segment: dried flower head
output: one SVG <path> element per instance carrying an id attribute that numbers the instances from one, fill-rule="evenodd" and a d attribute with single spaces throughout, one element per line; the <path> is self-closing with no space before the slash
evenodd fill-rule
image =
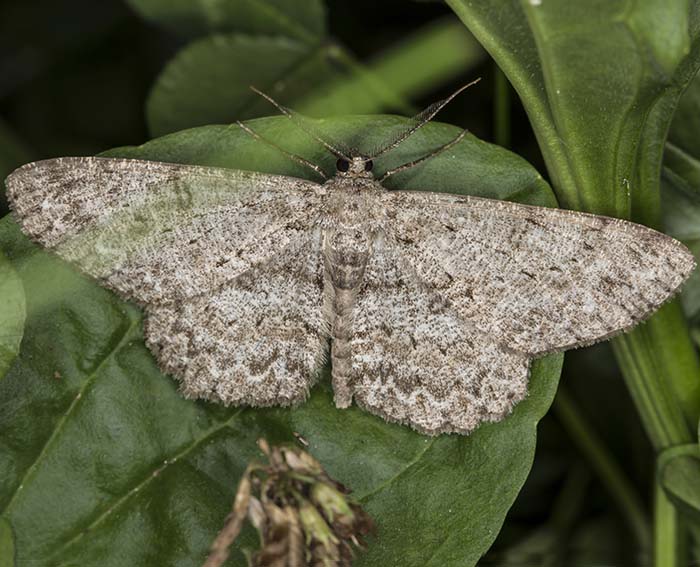
<path id="1" fill-rule="evenodd" d="M 248 466 L 240 482 L 233 506 L 224 526 L 212 545 L 210 554 L 203 567 L 217 567 L 223 564 L 228 556 L 230 547 L 247 517 L 260 534 L 261 549 L 250 557 L 251 567 L 340 567 L 352 565 L 353 547 L 364 548 L 363 537 L 373 530 L 372 520 L 357 504 L 348 499 L 349 490 L 329 476 L 318 461 L 300 448 L 270 446 L 262 438 L 258 443 L 269 464 L 252 463 Z"/>

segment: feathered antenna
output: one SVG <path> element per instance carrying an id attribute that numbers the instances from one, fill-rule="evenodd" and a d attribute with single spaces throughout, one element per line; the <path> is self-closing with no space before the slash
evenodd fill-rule
<path id="1" fill-rule="evenodd" d="M 374 159 L 395 148 L 428 122 L 445 106 L 458 95 L 462 92 L 482 80 L 478 77 L 477 79 L 461 87 L 445 99 L 439 101 L 432 104 L 411 119 L 413 123 L 397 134 L 387 143 L 379 148 L 375 149 L 370 155 L 368 159 Z"/>
<path id="2" fill-rule="evenodd" d="M 351 162 L 353 155 L 351 151 L 347 148 L 338 143 L 331 144 L 322 137 L 309 122 L 309 119 L 298 113 L 280 104 L 270 96 L 251 85 L 251 90 L 267 100 L 286 116 L 302 130 L 314 139 L 321 144 L 338 158 L 342 158 Z"/>

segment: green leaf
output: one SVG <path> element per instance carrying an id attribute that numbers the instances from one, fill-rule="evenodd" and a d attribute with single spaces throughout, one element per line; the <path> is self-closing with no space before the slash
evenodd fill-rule
<path id="1" fill-rule="evenodd" d="M 190 43 L 171 60 L 157 79 L 148 98 L 146 114 L 151 134 L 160 135 L 191 127 L 251 118 L 269 114 L 273 109 L 272 105 L 250 90 L 252 85 L 266 92 L 282 103 L 300 112 L 318 115 L 375 113 L 386 109 L 413 115 L 414 109 L 404 101 L 405 97 L 419 95 L 441 83 L 453 79 L 482 60 L 485 54 L 471 35 L 452 17 L 423 27 L 365 65 L 359 64 L 344 48 L 331 42 L 311 44 L 291 38 L 246 35 L 240 34 L 215 35 Z"/>
<path id="2" fill-rule="evenodd" d="M 0 246 L 0 380 L 4 377 L 19 352 L 25 323 L 25 298 L 22 283 L 9 261 L 2 252 Z"/>
<path id="3" fill-rule="evenodd" d="M 7 520 L 0 518 L 0 567 L 14 567 L 15 563 L 14 558 L 14 541 L 11 526 Z"/>
<path id="4" fill-rule="evenodd" d="M 558 196 L 570 208 L 630 218 L 653 225 L 658 222 L 658 173 L 665 134 L 675 103 L 700 63 L 700 14 L 696 2 L 655 0 L 630 4 L 621 0 L 550 1 L 506 0 L 496 10 L 491 0 L 447 0 L 447 2 L 502 68 L 518 92 L 531 120 Z"/>
<path id="5" fill-rule="evenodd" d="M 666 450 L 658 458 L 658 465 L 657 469 L 658 481 L 664 489 L 669 498 L 679 509 L 692 517 L 696 520 L 700 520 L 700 447 L 696 443 L 674 447 Z"/>
<path id="6" fill-rule="evenodd" d="M 310 443 L 309 449 L 333 476 L 350 487 L 377 523 L 377 532 L 356 564 L 366 566 L 406 565 L 467 567 L 475 564 L 495 538 L 530 469 L 534 454 L 537 421 L 547 412 L 556 388 L 562 356 L 547 357 L 534 363 L 529 395 L 504 422 L 483 425 L 469 437 L 448 435 L 428 439 L 402 426 L 390 424 L 356 408 L 334 409 L 327 372 L 306 403 L 295 409 L 241 409 L 185 400 L 177 393 L 174 379 L 160 373 L 142 340 L 140 312 L 24 239 L 11 218 L 0 221 L 0 241 L 26 286 L 28 318 L 20 357 L 0 387 L 0 508 L 14 531 L 17 560 L 56 565 L 199 565 L 228 512 L 237 483 L 248 461 L 257 455 L 256 438 L 265 437 L 271 442 L 295 442 L 295 431 Z M 543 205 L 554 205 L 553 195 L 538 173 L 518 156 L 469 136 L 459 145 L 421 166 L 393 177 L 392 187 L 470 193 Z M 307 171 L 234 127 L 209 126 L 177 133 L 138 147 L 114 149 L 108 155 L 244 168 L 314 178 Z M 351 117 L 323 121 L 327 133 L 361 149 L 378 144 L 407 122 L 397 117 Z M 250 127 L 330 170 L 335 160 L 293 128 L 284 117 L 251 120 Z M 451 139 L 460 129 L 434 123 L 425 127 L 375 166 L 379 170 L 416 157 Z M 245 565 L 241 546 L 255 546 L 256 536 L 249 528 L 235 548 L 231 565 Z"/>
<path id="7" fill-rule="evenodd" d="M 281 89 L 285 92 L 284 102 L 307 89 L 310 81 L 329 80 L 343 72 L 344 65 L 337 62 L 337 49 L 324 45 L 312 46 L 287 38 L 233 34 L 209 36 L 193 42 L 178 53 L 169 63 L 157 79 L 147 100 L 146 113 L 150 132 L 157 136 L 190 127 L 208 124 L 226 123 L 270 113 L 272 105 L 249 89 L 251 85 L 276 96 Z"/>
<path id="8" fill-rule="evenodd" d="M 228 32 L 233 31 L 245 33 L 287 36 L 308 42 L 318 39 L 325 32 L 325 8 L 322 0 L 213 0 L 194 2 L 190 0 L 127 0 L 128 4 L 143 17 L 188 36 L 194 36 L 214 32 Z"/>

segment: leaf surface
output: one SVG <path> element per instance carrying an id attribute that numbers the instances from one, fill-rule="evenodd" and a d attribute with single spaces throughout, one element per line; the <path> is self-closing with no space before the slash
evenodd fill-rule
<path id="1" fill-rule="evenodd" d="M 659 222 L 658 172 L 666 130 L 678 98 L 700 64 L 700 10 L 697 2 L 657 0 L 630 3 L 622 0 L 591 0 L 587 2 L 507 0 L 497 10 L 490 0 L 447 0 L 447 2 L 502 68 L 518 92 L 531 120 L 558 197 L 569 208 L 632 219 L 654 226 Z"/>

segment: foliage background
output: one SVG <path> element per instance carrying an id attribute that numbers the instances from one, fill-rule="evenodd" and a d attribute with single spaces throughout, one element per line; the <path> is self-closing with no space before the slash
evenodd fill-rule
<path id="1" fill-rule="evenodd" d="M 204 16 L 186 2 L 5 0 L 0 6 L 0 179 L 26 161 L 63 155 L 89 155 L 193 126 L 273 114 L 265 105 L 249 96 L 247 85 L 285 83 L 281 99 L 292 107 L 314 114 L 393 112 L 408 115 L 479 75 L 483 81 L 453 102 L 438 119 L 468 128 L 479 138 L 511 148 L 551 181 L 559 200 L 568 206 L 630 217 L 667 230 L 698 249 L 700 212 L 699 87 L 693 84 L 682 102 L 665 151 L 663 200 L 654 184 L 668 123 L 679 95 L 697 69 L 697 4 L 648 2 L 626 12 L 620 3 L 580 2 L 582 14 L 557 3 L 540 21 L 533 2 L 471 2 L 427 3 L 399 1 L 329 1 L 320 19 L 313 15 L 315 2 L 271 2 L 306 14 L 300 27 L 276 18 L 226 13 L 228 7 L 247 3 L 221 0 Z M 536 376 L 541 379 L 522 414 L 467 441 L 441 440 L 417 474 L 396 491 L 422 503 L 434 493 L 463 504 L 448 524 L 444 515 L 427 513 L 397 524 L 376 541 L 365 564 L 379 564 L 404 552 L 413 564 L 470 565 L 495 541 L 479 565 L 650 565 L 656 540 L 656 564 L 673 565 L 688 552 L 677 547 L 676 513 L 654 481 L 657 452 L 684 444 L 689 455 L 669 489 L 678 505 L 697 513 L 696 452 L 698 367 L 687 337 L 696 333 L 671 312 L 663 328 L 615 345 L 625 379 L 608 344 L 567 353 L 557 398 L 538 426 L 536 455 L 525 484 L 534 424 L 546 411 L 556 386 L 557 360 L 544 361 Z M 17 363 L 12 352 L 0 360 L 0 373 L 12 365 L 0 392 L 0 416 L 5 442 L 0 447 L 0 475 L 8 479 L 22 456 L 30 462 L 45 446 L 40 435 L 23 435 L 30 428 L 52 431 L 51 410 L 59 417 L 94 369 L 56 358 L 41 364 L 57 335 L 84 359 L 86 347 L 96 361 L 117 328 L 129 327 L 118 352 L 145 374 L 120 376 L 131 389 L 103 390 L 102 405 L 124 396 L 139 409 L 112 422 L 113 432 L 131 427 L 125 417 L 150 416 L 138 433 L 158 446 L 149 456 L 125 452 L 114 461 L 97 459 L 106 467 L 131 460 L 138 466 L 178 443 L 163 427 L 189 411 L 188 428 L 207 430 L 235 418 L 215 409 L 166 404 L 166 410 L 129 398 L 152 373 L 146 352 L 137 348 L 139 314 L 35 251 L 5 218 L 0 229 L 0 241 L 11 262 L 0 263 L 8 298 L 20 277 L 28 297 L 24 352 Z M 155 564 L 173 547 L 172 564 L 193 564 L 226 511 L 237 478 L 258 434 L 291 441 L 293 428 L 321 429 L 313 423 L 323 416 L 317 456 L 362 496 L 374 491 L 347 462 L 349 454 L 401 471 L 423 452 L 423 439 L 354 415 L 352 435 L 327 412 L 328 393 L 323 389 L 293 418 L 283 412 L 249 412 L 235 419 L 242 439 L 227 439 L 215 448 L 217 465 L 183 464 L 127 514 L 153 516 L 149 538 L 129 544 L 149 553 L 133 555 L 143 564 Z M 1 494 L 0 560 L 22 556 L 24 544 L 42 559 L 42 511 L 67 503 L 46 498 L 64 485 L 61 478 L 96 458 L 83 430 L 118 413 L 98 404 L 86 423 L 51 458 L 34 504 L 13 516 L 14 485 Z M 185 134 L 117 154 L 199 162 L 203 159 L 242 168 L 257 150 L 234 136 L 212 156 L 206 148 L 217 140 L 215 130 L 202 130 L 201 141 Z M 81 537 L 86 526 L 68 522 L 67 531 L 47 534 L 79 550 L 59 557 L 63 564 L 104 560 L 117 536 L 129 538 L 129 531 L 116 526 Z M 462 158 L 509 165 L 525 178 L 499 188 L 460 188 L 507 199 L 536 178 L 527 166 L 471 140 Z M 41 318 L 40 292 L 26 282 L 49 281 L 66 283 L 71 292 L 47 322 Z M 95 488 L 95 480 L 152 474 L 159 469 L 103 471 L 68 490 L 69 502 Z M 24 308 L 16 302 L 0 316 L 4 338 L 16 336 Z M 148 380 L 150 400 L 172 400 L 172 384 Z M 694 282 L 683 297 L 686 315 L 693 324 L 700 306 Z M 417 514 L 379 501 L 374 510 L 379 519 Z M 623 51 L 614 41 L 621 20 L 637 41 Z M 410 152 L 452 132 L 437 126 L 405 151 Z M 81 338 L 72 319 L 89 297 L 100 309 L 85 312 Z M 551 204 L 552 193 L 543 185 L 523 200 Z M 121 497 L 113 482 L 92 493 L 95 500 Z M 48 386 L 39 380 L 53 375 L 51 363 L 62 366 L 65 382 Z M 502 499 L 478 501 L 474 495 L 499 489 L 508 484 Z M 660 357 L 656 343 L 684 361 L 681 369 Z M 659 393 L 654 377 L 674 380 L 674 392 Z M 492 55 L 519 89 L 524 107 L 495 64 Z M 627 181 L 639 192 L 633 200 L 613 178 Z M 451 533 L 458 535 L 442 557 L 435 551 Z M 444 189 L 451 190 L 466 177 L 447 174 Z M 653 404 L 668 393 L 672 410 L 665 413 Z M 524 455 L 511 463 L 504 458 L 525 447 Z M 430 171 L 413 184 L 425 189 Z M 464 28 L 456 11 L 489 52 Z M 470 170 L 476 185 L 482 163 Z M 560 89 L 573 95 L 558 101 Z M 650 402 L 639 401 L 651 387 Z M 504 179 L 492 171 L 488 181 Z"/>

